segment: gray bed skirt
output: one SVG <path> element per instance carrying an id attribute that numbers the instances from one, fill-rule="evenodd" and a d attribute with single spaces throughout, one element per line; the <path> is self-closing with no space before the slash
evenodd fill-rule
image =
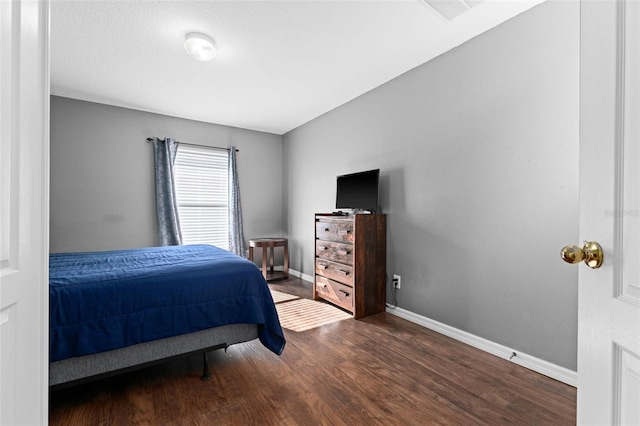
<path id="1" fill-rule="evenodd" d="M 67 359 L 50 363 L 49 374 L 49 386 L 55 386 L 113 372 L 155 362 L 161 360 L 216 347 L 226 347 L 231 345 L 256 339 L 258 335 L 258 327 L 254 324 L 232 324 L 140 344 L 105 352 Z"/>

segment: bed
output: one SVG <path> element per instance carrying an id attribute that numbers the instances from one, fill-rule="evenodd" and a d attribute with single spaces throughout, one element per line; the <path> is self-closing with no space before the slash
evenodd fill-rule
<path id="1" fill-rule="evenodd" d="M 59 253 L 50 255 L 50 387 L 60 387 L 144 366 L 182 356 L 204 353 L 206 366 L 206 352 L 258 338 L 263 345 L 276 354 L 281 354 L 285 345 L 285 339 L 269 289 L 259 269 L 251 262 L 222 249 L 207 245 L 187 245 L 86 253 Z"/>

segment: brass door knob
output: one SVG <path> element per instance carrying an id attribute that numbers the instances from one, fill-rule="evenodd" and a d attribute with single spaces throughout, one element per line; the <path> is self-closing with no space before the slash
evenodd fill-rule
<path id="1" fill-rule="evenodd" d="M 561 252 L 561 257 L 565 262 L 573 264 L 583 261 L 589 268 L 596 269 L 602 265 L 604 254 L 600 245 L 596 242 L 586 242 L 582 248 L 574 245 L 564 247 Z"/>

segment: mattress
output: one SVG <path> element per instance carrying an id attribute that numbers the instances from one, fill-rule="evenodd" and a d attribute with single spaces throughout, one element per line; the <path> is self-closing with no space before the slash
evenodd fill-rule
<path id="1" fill-rule="evenodd" d="M 97 353 L 228 324 L 258 324 L 258 336 L 263 345 L 278 355 L 285 347 L 285 339 L 269 289 L 259 269 L 251 262 L 220 248 L 207 245 L 188 245 L 85 253 L 55 253 L 50 255 L 50 358 L 52 362 L 68 358 Z"/>

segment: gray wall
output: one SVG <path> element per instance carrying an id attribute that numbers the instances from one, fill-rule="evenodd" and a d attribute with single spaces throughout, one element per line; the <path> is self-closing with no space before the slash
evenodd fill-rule
<path id="1" fill-rule="evenodd" d="M 282 235 L 282 136 L 194 121 L 99 104 L 51 96 L 51 139 L 50 252 L 77 251 L 97 251 L 158 245 L 156 224 L 152 146 L 144 140 L 150 136 L 169 136 L 182 141 L 214 146 L 227 147 L 233 145 L 239 147 L 238 164 L 246 238 Z"/>
<path id="2" fill-rule="evenodd" d="M 578 240 L 578 150 L 579 4 L 572 2 L 546 2 L 459 47 L 284 135 L 284 222 L 290 240 L 292 268 L 313 275 L 313 213 L 334 210 L 336 175 L 376 168 L 381 168 L 381 204 L 388 217 L 387 273 L 403 276 L 398 298 L 399 307 L 576 371 L 577 323 L 577 267 L 564 264 L 559 258 L 560 247 Z"/>

